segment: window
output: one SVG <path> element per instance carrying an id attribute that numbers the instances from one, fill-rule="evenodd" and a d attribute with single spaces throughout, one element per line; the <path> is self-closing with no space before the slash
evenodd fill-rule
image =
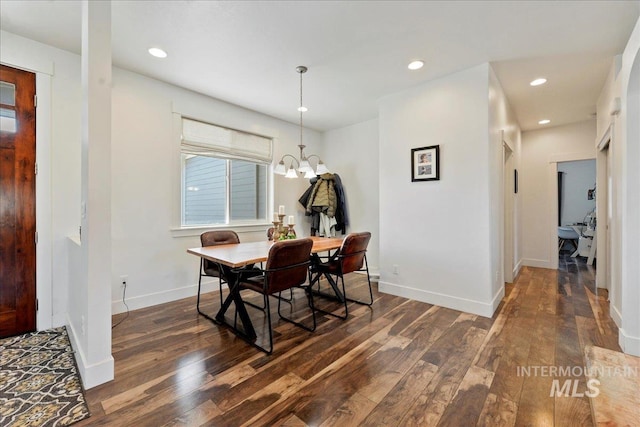
<path id="1" fill-rule="evenodd" d="M 267 219 L 268 168 L 272 158 L 272 139 L 216 126 L 184 118 L 182 118 L 182 142 L 181 146 L 182 166 L 182 226 L 265 223 Z"/>
<path id="2" fill-rule="evenodd" d="M 15 85 L 7 82 L 0 82 L 0 131 L 14 133 L 17 131 L 16 121 L 15 98 Z"/>

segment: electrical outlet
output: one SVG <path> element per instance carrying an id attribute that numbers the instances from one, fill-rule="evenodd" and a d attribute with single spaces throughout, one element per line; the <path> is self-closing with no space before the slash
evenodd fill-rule
<path id="1" fill-rule="evenodd" d="M 127 285 L 128 279 L 128 275 L 124 275 L 120 276 L 120 282 L 122 287 L 126 287 Z"/>
<path id="2" fill-rule="evenodd" d="M 393 267 L 393 274 L 398 275 L 399 273 L 398 269 L 398 265 L 396 264 L 394 264 Z"/>

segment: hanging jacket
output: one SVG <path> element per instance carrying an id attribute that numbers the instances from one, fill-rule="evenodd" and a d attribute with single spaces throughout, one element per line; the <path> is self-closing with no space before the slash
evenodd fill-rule
<path id="1" fill-rule="evenodd" d="M 336 224 L 334 229 L 341 232 L 346 235 L 346 228 L 348 224 L 348 217 L 346 207 L 346 199 L 344 189 L 340 178 L 338 174 L 324 174 L 310 179 L 310 185 L 301 196 L 298 201 L 305 209 L 305 215 L 311 217 L 311 235 L 315 235 L 320 228 L 320 211 L 329 216 L 328 212 L 332 211 Z"/>
<path id="2" fill-rule="evenodd" d="M 308 188 L 298 200 L 299 202 L 305 210 L 305 216 L 310 216 L 311 220 L 310 235 L 315 236 L 318 229 L 320 220 L 319 216 L 319 212 L 309 212 L 306 210 L 307 204 L 310 199 L 312 192 L 319 178 L 315 177 L 310 179 L 310 185 Z"/>
<path id="3" fill-rule="evenodd" d="M 313 211 L 313 210 L 325 213 L 330 218 L 334 218 L 337 207 L 337 199 L 335 189 L 335 182 L 333 174 L 328 173 L 326 174 L 322 174 L 316 183 L 306 207 L 307 212 Z"/>
<path id="4" fill-rule="evenodd" d="M 335 227 L 335 231 L 341 231 L 346 235 L 346 228 L 348 224 L 348 216 L 347 211 L 346 198 L 343 186 L 340 178 L 338 174 L 334 174 L 335 189 L 337 200 L 337 207 L 335 217 L 337 223 Z"/>

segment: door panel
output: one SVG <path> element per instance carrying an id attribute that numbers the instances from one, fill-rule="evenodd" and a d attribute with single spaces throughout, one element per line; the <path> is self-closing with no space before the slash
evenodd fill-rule
<path id="1" fill-rule="evenodd" d="M 35 74 L 4 66 L 0 66 L 0 158 L 0 338 L 36 330 L 36 307 L 35 206 Z"/>

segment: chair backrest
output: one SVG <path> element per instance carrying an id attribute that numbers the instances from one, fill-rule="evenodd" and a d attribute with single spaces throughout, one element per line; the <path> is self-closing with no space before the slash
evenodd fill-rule
<path id="1" fill-rule="evenodd" d="M 231 230 L 215 230 L 202 233 L 200 237 L 201 243 L 203 247 L 208 246 L 213 246 L 227 244 L 235 244 L 240 243 L 237 233 Z M 203 268 L 206 275 L 218 275 L 219 269 L 218 264 L 203 258 Z"/>
<path id="2" fill-rule="evenodd" d="M 360 232 L 358 233 L 351 233 L 346 236 L 336 256 L 341 262 L 341 268 L 343 275 L 351 272 L 360 270 L 363 266 L 367 248 L 371 237 L 371 232 Z"/>
<path id="3" fill-rule="evenodd" d="M 202 246 L 212 246 L 226 244 L 240 243 L 237 233 L 231 230 L 217 230 L 213 231 L 209 231 L 201 234 L 200 238 Z"/>
<path id="4" fill-rule="evenodd" d="M 303 284 L 306 280 L 308 275 L 308 268 L 313 241 L 309 238 L 281 241 L 274 243 L 270 249 L 266 265 L 266 284 L 267 286 L 266 293 L 271 294 Z"/>

